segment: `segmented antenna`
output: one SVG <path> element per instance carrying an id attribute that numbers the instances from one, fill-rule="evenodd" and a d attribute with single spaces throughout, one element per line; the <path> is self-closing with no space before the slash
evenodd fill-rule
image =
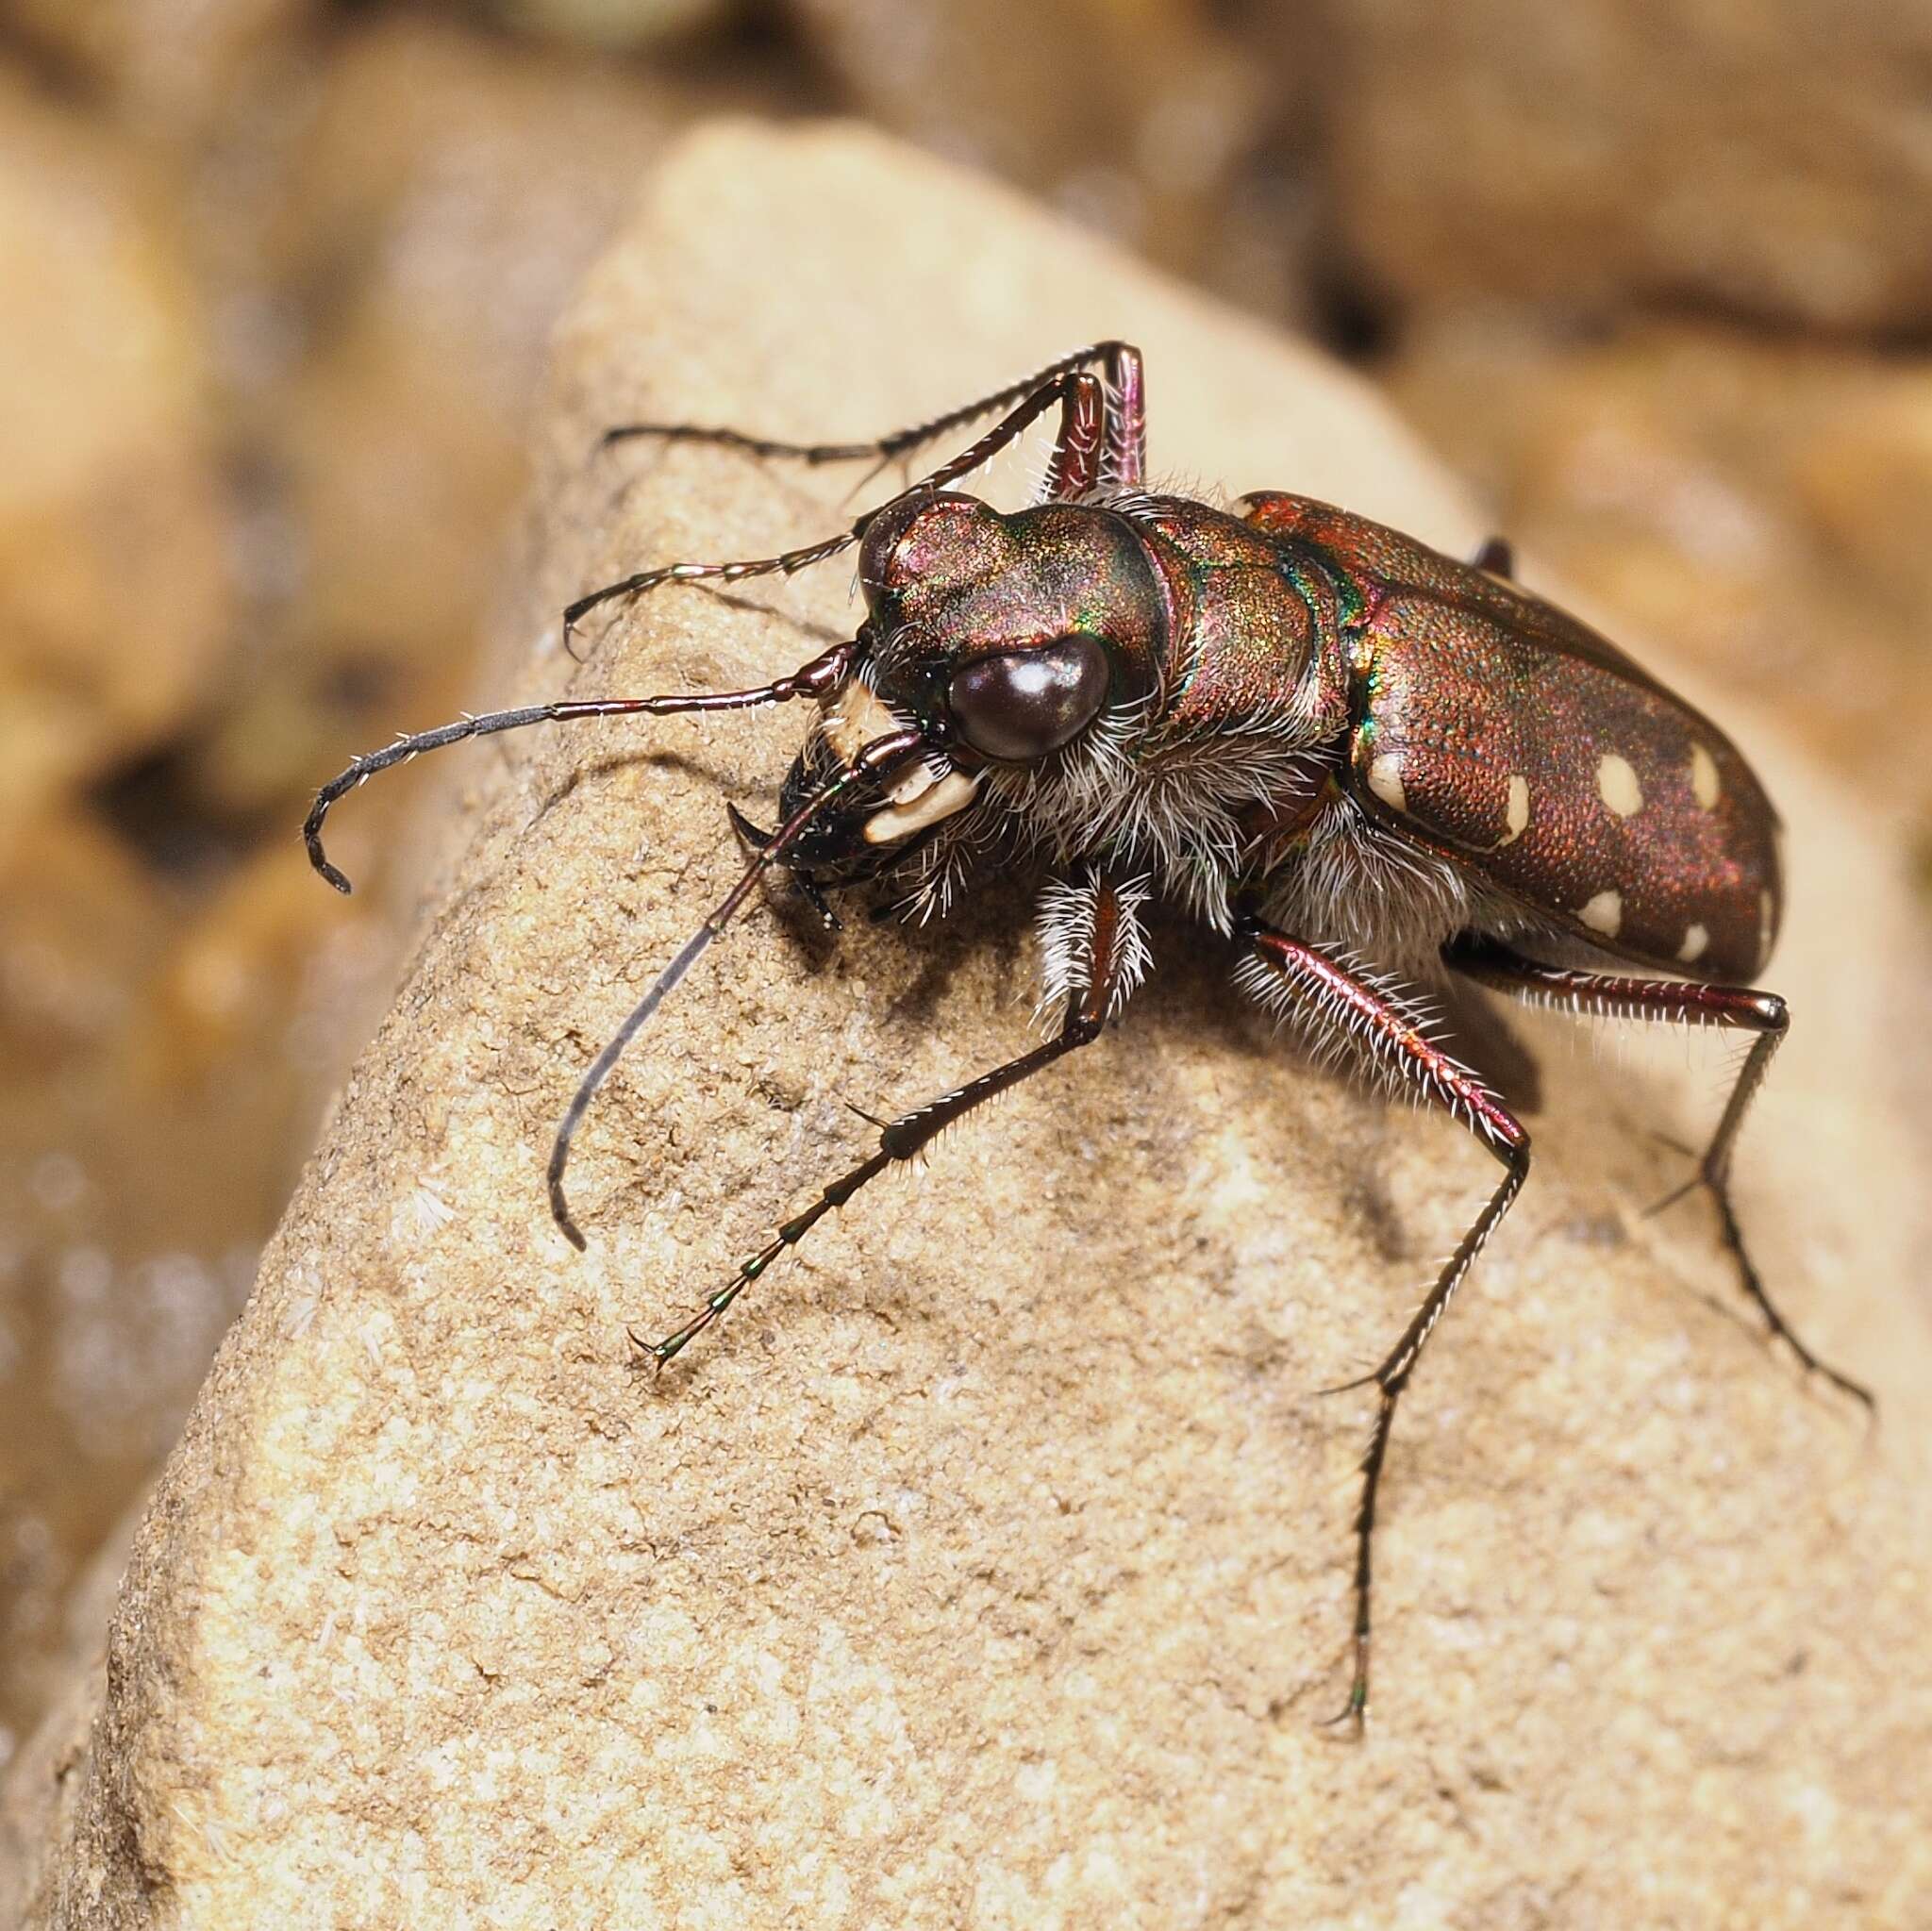
<path id="1" fill-rule="evenodd" d="M 542 724 L 626 715 L 665 715 L 739 709 L 828 694 L 846 678 L 858 647 L 855 641 L 841 641 L 789 675 L 766 686 L 739 691 L 550 703 L 465 717 L 449 724 L 398 739 L 383 750 L 356 758 L 341 774 L 321 788 L 302 828 L 310 863 L 325 880 L 345 895 L 353 890 L 350 881 L 325 855 L 320 832 L 328 811 L 339 799 L 382 771 L 433 750 L 475 738 Z"/>

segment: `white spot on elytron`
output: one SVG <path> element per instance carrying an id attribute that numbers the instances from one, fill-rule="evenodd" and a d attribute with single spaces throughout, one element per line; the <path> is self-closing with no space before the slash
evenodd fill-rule
<path id="1" fill-rule="evenodd" d="M 1613 890 L 1607 890 L 1597 893 L 1579 908 L 1578 917 L 1585 925 L 1607 937 L 1615 937 L 1621 928 L 1623 907 L 1621 892 Z"/>
<path id="2" fill-rule="evenodd" d="M 1629 817 L 1642 807 L 1643 796 L 1635 770 L 1627 760 L 1619 755 L 1612 753 L 1602 756 L 1597 770 L 1597 786 L 1604 802 L 1609 810 L 1620 817 Z"/>
<path id="3" fill-rule="evenodd" d="M 1368 769 L 1368 783 L 1372 792 L 1397 812 L 1407 812 L 1406 795 L 1401 775 L 1401 755 L 1397 753 L 1383 753 L 1373 759 Z"/>
<path id="4" fill-rule="evenodd" d="M 911 804 L 893 805 L 872 815 L 865 824 L 864 838 L 868 843 L 882 844 L 908 837 L 962 809 L 976 794 L 983 774 L 966 774 L 952 769 L 941 778 L 924 790 Z"/>
<path id="5" fill-rule="evenodd" d="M 1688 965 L 1697 961 L 1707 948 L 1709 937 L 1707 927 L 1702 923 L 1692 923 L 1687 926 L 1683 941 L 1676 954 L 1677 961 Z"/>
<path id="6" fill-rule="evenodd" d="M 1693 743 L 1690 757 L 1690 780 L 1693 795 L 1698 806 L 1707 811 L 1714 809 L 1721 796 L 1721 777 L 1715 761 L 1708 751 L 1700 743 Z"/>
<path id="7" fill-rule="evenodd" d="M 1757 952 L 1757 962 L 1760 966 L 1769 958 L 1775 931 L 1775 905 L 1773 893 L 1767 888 L 1759 892 L 1759 935 Z"/>
<path id="8" fill-rule="evenodd" d="M 1514 841 L 1528 825 L 1530 797 L 1527 778 L 1519 774 L 1511 775 L 1508 784 L 1506 816 L 1507 833 L 1497 846 L 1499 850 Z"/>

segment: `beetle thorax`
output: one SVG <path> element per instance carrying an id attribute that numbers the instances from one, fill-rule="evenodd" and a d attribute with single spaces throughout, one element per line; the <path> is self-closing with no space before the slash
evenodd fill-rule
<path id="1" fill-rule="evenodd" d="M 1158 497 L 1043 506 L 1006 517 L 972 498 L 945 495 L 910 505 L 869 536 L 861 568 L 874 633 L 863 698 L 841 698 L 825 726 L 853 739 L 908 718 L 931 725 L 952 762 L 876 826 L 937 829 L 914 856 L 920 896 L 943 895 L 972 854 L 991 844 L 1024 847 L 1056 863 L 1094 857 L 1151 878 L 1163 893 L 1222 927 L 1232 920 L 1232 894 L 1251 854 L 1245 821 L 1285 798 L 1307 794 L 1338 746 L 1346 723 L 1326 588 L 1297 585 L 1274 546 L 1236 520 L 1191 504 L 1181 518 Z M 1105 696 L 1067 740 L 1034 756 L 1004 755 L 997 696 L 1029 666 L 1066 653 L 1069 689 L 1095 665 L 1104 666 Z M 981 670 L 991 673 L 990 723 L 970 709 Z"/>

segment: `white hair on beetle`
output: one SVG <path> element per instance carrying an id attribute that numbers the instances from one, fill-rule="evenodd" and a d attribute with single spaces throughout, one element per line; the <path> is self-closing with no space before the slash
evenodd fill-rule
<path id="1" fill-rule="evenodd" d="M 1324 950 L 1329 961 L 1368 989 L 1393 1012 L 1394 1025 L 1371 1020 L 1323 976 L 1249 948 L 1237 962 L 1232 975 L 1238 988 L 1300 1039 L 1313 1062 L 1322 1069 L 1351 1072 L 1371 1089 L 1416 1106 L 1439 1107 L 1465 1124 L 1488 1145 L 1500 1144 L 1492 1124 L 1456 1090 L 1433 1079 L 1425 1090 L 1412 1075 L 1411 1057 L 1396 1028 L 1405 1027 L 1443 1059 L 1449 1071 L 1491 1098 L 1488 1083 L 1442 1047 L 1443 1022 L 1439 1007 L 1357 955 L 1329 948 Z"/>
<path id="2" fill-rule="evenodd" d="M 1042 889 L 1037 913 L 1041 990 L 1034 1010 L 1034 1024 L 1049 1030 L 1058 1029 L 1071 1006 L 1101 977 L 1111 972 L 1114 985 L 1105 1018 L 1115 1019 L 1151 970 L 1152 957 L 1141 913 L 1152 895 L 1151 882 L 1144 876 L 1117 883 L 1113 889 L 1118 913 L 1109 957 L 1096 960 L 1092 948 L 1099 917 L 1100 887 L 1091 880 L 1050 879 Z"/>

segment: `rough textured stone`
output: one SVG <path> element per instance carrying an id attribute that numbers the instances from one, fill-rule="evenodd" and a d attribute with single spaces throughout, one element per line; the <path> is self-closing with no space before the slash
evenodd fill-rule
<path id="1" fill-rule="evenodd" d="M 391 998 L 413 890 L 392 816 L 358 815 L 345 852 L 366 888 L 349 911 L 288 861 L 288 830 L 344 743 L 380 741 L 401 719 L 449 713 L 471 692 L 476 634 L 524 499 L 529 419 L 556 318 L 625 214 L 673 125 L 752 83 L 648 76 L 424 17 L 336 20 L 319 33 L 284 35 L 306 0 L 110 0 L 60 14 L 104 62 L 60 107 L 0 78 L 0 254 L 34 267 L 0 282 L 0 1763 L 40 1716 L 63 1589 L 172 1444 L 355 1048 Z"/>
<path id="2" fill-rule="evenodd" d="M 1367 1405 L 1311 1393 L 1376 1355 L 1490 1175 L 1463 1135 L 1325 1082 L 1235 1007 L 1218 942 L 1174 924 L 1125 1030 L 849 1208 L 658 1387 L 634 1371 L 623 1323 L 661 1329 L 795 1198 L 868 1143 L 846 1107 L 907 1105 L 1015 1049 L 1032 980 L 1025 882 L 1001 878 L 944 930 L 849 927 L 834 946 L 767 913 L 728 936 L 612 1083 L 580 1141 L 581 1259 L 544 1219 L 541 1168 L 554 1118 L 590 1054 L 735 870 L 720 793 L 763 803 L 799 727 L 786 714 L 508 739 L 448 777 L 460 834 L 407 985 L 349 1087 L 142 1525 L 112 1627 L 105 1698 L 82 1751 L 31 1750 L 22 1768 L 66 1766 L 27 1920 L 37 1925 L 459 1923 L 531 1925 L 1912 1924 L 1932 1882 L 1921 1802 L 1932 1712 L 1926 1645 L 1929 1350 L 1920 1282 L 1924 1058 L 1890 1012 L 1921 979 L 1880 824 L 1745 710 L 1730 716 L 1791 817 L 1791 936 L 1774 974 L 1801 1017 L 1744 1157 L 1744 1202 L 1776 1287 L 1817 1343 L 1879 1386 L 1888 1420 L 1874 1438 L 1758 1343 L 1702 1210 L 1639 1216 L 1681 1170 L 1649 1129 L 1707 1119 L 1716 1058 L 1568 1051 L 1557 1021 L 1524 1023 L 1550 1063 L 1532 1187 L 1439 1337 L 1399 1424 L 1382 1541 L 1377 1725 L 1359 1748 L 1317 1726 L 1343 1693 L 1349 1514 Z M 800 480 L 693 448 L 587 459 L 597 427 L 641 414 L 737 421 L 800 437 L 891 427 L 1108 331 L 1148 348 L 1158 464 L 1190 476 L 1322 491 L 1459 548 L 1478 534 L 1464 503 L 1359 384 L 975 185 L 865 135 L 721 129 L 683 148 L 561 335 L 527 630 L 570 592 L 643 557 L 753 552 L 826 526 Z M 785 621 L 690 594 L 618 620 L 576 669 L 546 639 L 493 698 L 751 679 L 812 649 Z M 845 573 L 834 567 L 796 607 L 834 621 Z"/>
<path id="3" fill-rule="evenodd" d="M 60 0 L 9 0 L 6 11 L 8 34 L 34 50 L 70 83 L 77 82 L 128 129 L 172 141 L 205 136 L 258 88 L 270 62 L 288 56 L 300 35 L 312 30 L 322 10 L 315 0 L 92 0 L 78 8 Z"/>
<path id="4" fill-rule="evenodd" d="M 613 51 L 636 52 L 721 27 L 741 10 L 740 0 L 482 0 L 481 10 L 500 16 L 508 25 L 569 44 Z"/>
<path id="5" fill-rule="evenodd" d="M 1357 256 L 1394 291 L 1420 302 L 1505 292 L 1576 312 L 1690 302 L 1840 330 L 1922 332 L 1932 314 L 1932 252 L 1924 247 L 1923 212 L 1932 192 L 1932 153 L 1924 140 L 1926 59 L 1932 56 L 1932 6 L 1886 0 L 1707 0 L 1682 8 L 1630 0 L 1579 0 L 1558 7 L 1507 0 L 1441 7 L 1424 0 L 1356 0 L 1324 8 L 1324 102 L 1341 227 Z"/>

